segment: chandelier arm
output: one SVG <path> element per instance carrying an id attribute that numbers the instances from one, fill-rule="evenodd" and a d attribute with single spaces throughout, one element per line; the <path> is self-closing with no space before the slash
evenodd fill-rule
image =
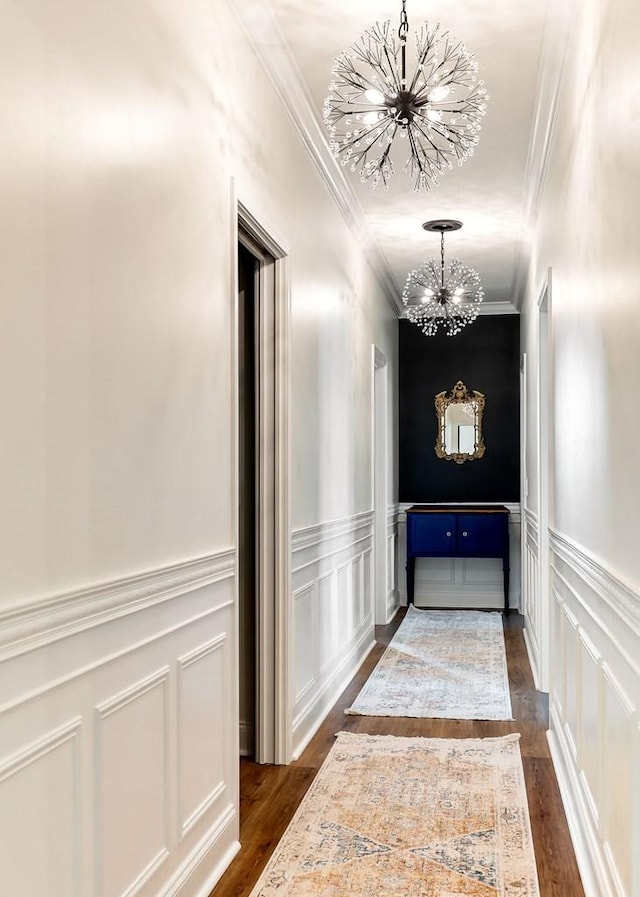
<path id="1" fill-rule="evenodd" d="M 417 166 L 419 172 L 425 171 L 425 167 L 420 156 L 418 144 L 416 142 L 415 135 L 412 129 L 408 129 L 408 137 L 411 150 L 411 160 L 414 166 Z"/>
<path id="2" fill-rule="evenodd" d="M 354 141 L 361 141 L 364 137 L 371 138 L 369 143 L 363 148 L 358 148 L 358 151 L 356 155 L 360 158 L 366 156 L 368 152 L 372 149 L 377 142 L 379 138 L 383 135 L 384 131 L 374 134 L 370 134 L 368 131 L 366 135 L 361 134 L 356 138 L 354 138 Z"/>
<path id="3" fill-rule="evenodd" d="M 446 161 L 446 156 L 440 147 L 433 140 L 423 126 L 423 116 L 417 116 L 414 119 L 414 123 L 415 127 L 432 148 L 436 155 L 438 162 L 441 158 L 443 162 Z M 429 122 L 430 127 L 445 140 L 449 141 L 448 135 L 438 128 L 433 126 L 433 123 Z"/>
<path id="4" fill-rule="evenodd" d="M 431 160 L 433 167 L 437 168 L 439 172 L 442 170 L 443 166 L 447 164 L 447 157 L 441 148 L 432 139 L 420 124 L 416 123 L 416 119 L 414 119 L 413 123 L 416 129 L 428 143 L 435 155 L 435 159 Z M 443 139 L 447 140 L 448 138 L 435 128 L 433 130 L 437 132 Z M 425 156 L 427 156 L 426 150 L 421 146 L 422 151 Z"/>
<path id="5" fill-rule="evenodd" d="M 422 51 L 419 55 L 417 61 L 416 69 L 410 88 L 410 92 L 415 92 L 416 85 L 425 64 L 435 44 L 435 40 L 431 36 L 431 34 L 427 31 Z M 426 81 L 429 79 L 425 79 L 425 90 L 427 86 Z"/>
<path id="6" fill-rule="evenodd" d="M 390 56 L 389 49 L 385 43 L 384 52 L 389 68 L 389 72 L 393 80 L 394 86 L 398 92 L 402 89 L 397 70 L 397 63 L 394 55 L 393 60 L 396 64 L 395 67 L 392 61 L 392 57 Z M 381 71 L 385 71 L 380 65 Z"/>

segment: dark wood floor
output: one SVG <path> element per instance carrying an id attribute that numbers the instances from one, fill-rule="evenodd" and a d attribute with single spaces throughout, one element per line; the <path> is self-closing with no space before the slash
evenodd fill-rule
<path id="1" fill-rule="evenodd" d="M 535 690 L 522 634 L 522 617 L 514 613 L 504 618 L 507 655 L 514 722 L 362 717 L 344 715 L 373 669 L 405 614 L 402 609 L 390 625 L 376 628 L 377 645 L 342 695 L 301 757 L 288 767 L 263 766 L 247 761 L 241 761 L 241 850 L 213 892 L 214 897 L 247 897 L 334 741 L 334 734 L 339 731 L 433 737 L 484 737 L 519 732 L 539 878 L 541 897 L 584 897 L 545 735 L 548 723 L 547 699 Z"/>

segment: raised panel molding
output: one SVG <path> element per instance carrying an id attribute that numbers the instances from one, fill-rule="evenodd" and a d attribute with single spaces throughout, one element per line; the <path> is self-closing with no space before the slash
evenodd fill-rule
<path id="1" fill-rule="evenodd" d="M 293 533 L 293 605 L 295 640 L 293 731 L 293 751 L 296 758 L 318 728 L 327 712 L 374 644 L 374 634 L 371 591 L 372 575 L 373 513 L 369 511 L 299 530 Z"/>
<path id="2" fill-rule="evenodd" d="M 580 547 L 568 537 L 550 528 L 551 549 L 558 558 L 566 563 L 618 616 L 625 626 L 632 628 L 636 636 L 640 637 L 640 608 L 639 591 L 628 584 L 606 568 L 592 555 Z"/>
<path id="3" fill-rule="evenodd" d="M 228 761 L 225 741 L 218 733 L 223 732 L 225 687 L 224 650 L 227 636 L 224 632 L 177 659 L 178 673 L 177 708 L 178 732 L 177 771 L 178 793 L 177 798 L 179 827 L 178 839 L 182 841 L 197 824 L 206 816 L 226 790 L 224 771 Z M 209 666 L 202 670 L 195 688 L 193 704 L 196 709 L 197 717 L 189 721 L 187 683 L 188 677 L 194 675 L 194 668 L 205 666 Z M 186 795 L 188 775 L 201 777 L 196 784 L 205 785 L 189 803 Z M 202 699 L 207 693 L 208 701 Z"/>
<path id="4" fill-rule="evenodd" d="M 334 539 L 343 536 L 353 536 L 361 527 L 368 528 L 373 525 L 373 511 L 369 510 L 345 517 L 294 530 L 292 534 L 292 549 L 294 554 L 307 547 L 327 546 Z"/>
<path id="5" fill-rule="evenodd" d="M 141 897 L 158 893 L 206 897 L 238 847 L 237 778 L 237 712 L 233 706 L 235 652 L 233 648 L 235 552 L 225 551 L 5 611 L 0 616 L 8 628 L 0 632 L 0 862 L 2 885 L 12 894 L 46 894 L 55 897 Z M 196 741 L 180 733 L 203 722 L 205 730 L 215 724 L 220 746 L 213 754 L 223 760 L 202 764 L 194 753 Z M 53 731 L 40 738 L 42 720 L 48 720 Z M 180 768 L 190 768 L 180 781 Z"/>
<path id="6" fill-rule="evenodd" d="M 640 596 L 566 536 L 551 531 L 551 561 L 554 625 L 561 623 L 553 648 L 560 656 L 552 669 L 550 746 L 587 897 L 640 897 L 640 877 L 637 860 L 640 840 L 640 758 L 639 718 L 640 674 L 636 616 L 624 613 L 630 602 L 640 608 Z"/>
<path id="7" fill-rule="evenodd" d="M 602 668 L 603 678 L 603 718 L 608 736 L 604 741 L 603 769 L 608 772 L 609 780 L 603 794 L 603 814 L 601 830 L 605 840 L 605 847 L 612 876 L 619 894 L 624 895 L 631 894 L 634 858 L 632 854 L 634 809 L 633 805 L 634 795 L 630 788 L 633 777 L 634 758 L 632 753 L 634 744 L 634 730 L 637 725 L 637 709 L 609 666 L 605 663 Z M 640 758 L 636 758 L 635 763 L 640 762 Z"/>
<path id="8" fill-rule="evenodd" d="M 95 888 L 97 897 L 134 897 L 158 870 L 169 856 L 170 833 L 169 816 L 170 785 L 169 670 L 168 665 L 96 706 L 95 743 Z M 154 692 L 160 689 L 159 706 L 153 706 Z M 146 839 L 144 858 L 140 844 Z M 116 729 L 112 736 L 109 731 L 114 725 Z M 130 845 L 135 840 L 135 854 Z"/>
<path id="9" fill-rule="evenodd" d="M 303 701 L 315 684 L 316 678 L 318 646 L 316 641 L 313 645 L 313 649 L 309 652 L 306 637 L 308 633 L 317 631 L 317 617 L 316 582 L 311 581 L 293 592 L 294 605 L 295 629 L 294 689 L 294 700 L 296 705 Z"/>
<path id="10" fill-rule="evenodd" d="M 0 662 L 18 654 L 26 652 L 152 606 L 182 596 L 187 592 L 233 576 L 235 572 L 235 550 L 227 549 L 218 553 L 186 561 L 105 583 L 23 604 L 0 611 Z"/>
<path id="11" fill-rule="evenodd" d="M 29 744 L 8 758 L 0 759 L 0 864 L 3 893 L 12 894 L 47 894 L 53 897 L 83 897 L 83 871 L 80 750 L 81 718 L 76 718 Z M 45 793 L 48 798 L 49 812 L 55 819 L 55 833 L 53 837 L 41 804 Z"/>
<path id="12" fill-rule="evenodd" d="M 539 573 L 538 550 L 539 529 L 537 514 L 525 506 L 522 510 L 522 547 L 521 551 L 522 565 L 522 591 L 521 608 L 525 619 L 524 626 L 524 639 L 531 668 L 536 686 L 540 684 L 540 678 L 539 609 Z"/>

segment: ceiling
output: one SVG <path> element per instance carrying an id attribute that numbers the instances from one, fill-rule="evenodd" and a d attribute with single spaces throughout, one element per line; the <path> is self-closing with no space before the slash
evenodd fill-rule
<path id="1" fill-rule="evenodd" d="M 322 114 L 333 58 L 376 22 L 390 19 L 394 29 L 398 25 L 401 0 L 374 0 L 346 3 L 342 0 L 324 0 L 314 3 L 290 0 L 244 0 L 241 15 L 253 41 L 276 81 L 286 79 L 286 94 L 297 115 L 307 100 L 305 133 L 321 147 L 332 178 L 357 218 L 364 214 L 364 226 L 396 300 L 401 293 L 408 271 L 439 252 L 439 235 L 423 231 L 421 223 L 432 218 L 454 218 L 463 221 L 463 229 L 446 237 L 447 257 L 454 255 L 481 274 L 485 292 L 485 303 L 495 311 L 517 305 L 518 280 L 526 250 L 527 211 L 532 188 L 538 179 L 534 147 L 541 86 L 540 73 L 546 23 L 562 4 L 516 0 L 407 0 L 411 44 L 411 32 L 425 21 L 440 24 L 474 53 L 491 97 L 474 157 L 444 174 L 438 187 L 415 194 L 412 181 L 398 166 L 388 191 L 380 183 L 374 190 L 360 182 L 358 175 L 334 165 L 329 155 Z M 292 100 L 292 79 L 298 80 L 296 101 Z"/>

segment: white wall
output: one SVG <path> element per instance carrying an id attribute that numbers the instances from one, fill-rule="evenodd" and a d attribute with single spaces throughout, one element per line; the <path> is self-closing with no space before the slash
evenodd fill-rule
<path id="1" fill-rule="evenodd" d="M 536 528 L 535 363 L 538 337 L 536 302 L 549 265 L 552 269 L 552 397 L 550 417 L 552 431 L 551 538 L 551 652 L 550 689 L 552 745 L 588 895 L 640 896 L 640 740 L 638 736 L 640 697 L 640 554 L 638 446 L 640 423 L 628 404 L 640 377 L 640 225 L 637 212 L 640 201 L 640 103 L 637 92 L 637 39 L 640 32 L 640 6 L 631 0 L 582 0 L 576 6 L 557 113 L 549 167 L 534 239 L 528 296 L 523 315 L 523 346 L 529 360 L 530 440 L 526 450 L 532 461 L 528 502 L 533 512 L 527 526 L 535 549 Z"/>
<path id="2" fill-rule="evenodd" d="M 292 524 L 297 530 L 371 511 L 371 344 L 375 342 L 390 360 L 393 396 L 396 364 L 395 320 L 353 236 L 312 164 L 225 2 L 117 4 L 25 0 L 0 10 L 4 135 L 0 148 L 3 260 L 0 270 L 0 389 L 2 393 L 0 552 L 0 678 L 5 688 L 0 705 L 0 861 L 4 885 L 15 895 L 205 894 L 237 846 L 237 728 L 232 406 L 232 177 L 238 197 L 289 249 L 292 319 Z M 332 632 L 334 653 L 343 642 L 339 624 Z M 339 620 L 349 594 L 337 593 Z M 323 633 L 308 632 L 314 651 Z M 357 637 L 368 643 L 368 623 Z"/>

